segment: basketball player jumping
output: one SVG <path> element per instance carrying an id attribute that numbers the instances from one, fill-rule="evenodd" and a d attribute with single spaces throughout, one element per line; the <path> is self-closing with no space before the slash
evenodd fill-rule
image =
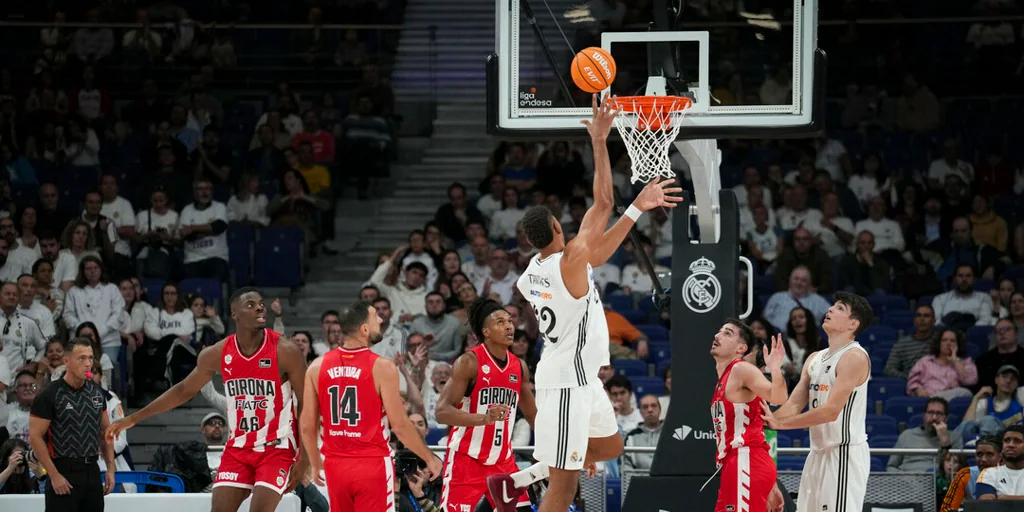
<path id="1" fill-rule="evenodd" d="M 531 377 L 526 364 L 508 350 L 514 339 L 515 327 L 510 316 L 499 303 L 489 299 L 478 299 L 469 308 L 469 326 L 483 342 L 456 359 L 451 377 L 441 391 L 436 410 L 437 422 L 453 427 L 449 440 L 443 479 L 441 510 L 447 511 L 491 511 L 494 504 L 487 491 L 487 476 L 518 471 L 511 445 L 511 434 L 518 406 L 532 427 L 537 412 L 533 394 L 526 385 Z M 531 503 L 525 493 L 515 505 L 523 512 L 529 512 Z"/>
<path id="2" fill-rule="evenodd" d="M 771 429 L 786 430 L 809 428 L 811 451 L 807 458 L 801 478 L 798 499 L 798 511 L 850 512 L 862 510 L 870 467 L 870 459 L 865 425 L 868 381 L 870 377 L 870 360 L 868 354 L 855 339 L 872 321 L 873 313 L 869 303 L 862 296 L 838 291 L 834 296 L 835 302 L 825 316 L 822 326 L 828 336 L 829 347 L 806 357 L 800 380 L 787 402 L 773 414 L 766 404 L 762 404 L 764 421 Z M 808 412 L 800 413 L 809 403 Z"/>
<path id="3" fill-rule="evenodd" d="M 544 206 L 531 207 L 524 215 L 522 223 L 530 244 L 539 249 L 516 284 L 518 289 L 530 303 L 537 317 L 544 347 L 535 378 L 537 393 L 536 435 L 534 457 L 539 463 L 511 475 L 495 475 L 488 478 L 488 489 L 498 511 L 512 512 L 529 484 L 550 477 L 548 489 L 539 512 L 564 512 L 571 505 L 578 483 L 578 471 L 594 462 L 614 459 L 623 452 L 623 441 L 616 424 L 614 411 L 597 375 L 601 366 L 609 364 L 609 336 L 599 291 L 593 280 L 593 269 L 605 263 L 643 212 L 658 207 L 674 207 L 683 199 L 673 195 L 682 189 L 668 187 L 674 180 L 654 180 L 645 187 L 615 225 L 605 232 L 614 203 L 611 170 L 606 143 L 616 113 L 610 101 L 600 103 L 594 95 L 592 120 L 584 122 L 591 137 L 595 168 L 593 187 L 594 202 L 583 218 L 576 237 L 566 245 L 561 225 Z"/>
<path id="4" fill-rule="evenodd" d="M 370 351 L 368 347 L 382 339 L 380 327 L 383 322 L 371 305 L 361 302 L 349 308 L 339 320 L 345 338 L 340 349 L 330 351 L 311 363 L 306 373 L 304 408 L 300 420 L 300 434 L 311 464 L 315 485 L 324 486 L 320 476 L 324 469 L 331 512 L 395 511 L 395 474 L 389 443 L 391 430 L 405 446 L 426 463 L 432 480 L 441 473 L 442 462 L 429 449 L 406 414 L 399 390 L 398 370 L 393 362 Z M 318 449 L 318 437 L 322 428 L 323 446 Z"/>
<path id="5" fill-rule="evenodd" d="M 777 472 L 764 433 L 761 405 L 765 403 L 783 404 L 788 396 L 786 381 L 781 369 L 785 357 L 782 336 L 778 335 L 772 339 L 770 353 L 767 345 L 763 348 L 765 364 L 771 371 L 772 381 L 767 380 L 759 368 L 742 359 L 753 349 L 754 336 L 749 326 L 734 318 L 729 318 L 714 337 L 711 354 L 715 360 L 719 377 L 712 400 L 711 409 L 717 444 L 716 462 L 721 472 L 720 486 L 715 512 L 749 512 L 782 511 L 783 497 L 776 484 Z"/>
<path id="6" fill-rule="evenodd" d="M 212 512 L 236 512 L 244 500 L 252 495 L 250 510 L 254 512 L 275 512 L 282 495 L 293 490 L 303 476 L 307 466 L 296 436 L 295 414 L 297 406 L 301 412 L 305 359 L 299 347 L 278 333 L 266 328 L 264 299 L 258 289 L 245 287 L 236 291 L 230 298 L 231 317 L 236 321 L 236 333 L 201 351 L 195 369 L 184 379 L 141 410 L 113 423 L 106 432 L 110 438 L 148 418 L 180 406 L 195 396 L 220 371 L 223 377 L 228 404 L 227 414 L 229 434 L 212 491 Z"/>

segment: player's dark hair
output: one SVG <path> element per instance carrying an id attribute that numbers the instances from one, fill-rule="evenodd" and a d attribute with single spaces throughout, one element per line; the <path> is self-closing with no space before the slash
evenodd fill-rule
<path id="1" fill-rule="evenodd" d="M 1024 425 L 1016 424 L 1014 425 L 1007 426 L 1000 436 L 1000 443 L 1003 444 L 1005 439 L 1005 435 L 1010 432 L 1015 432 L 1024 437 Z"/>
<path id="2" fill-rule="evenodd" d="M 859 321 L 859 326 L 853 335 L 858 336 L 864 332 L 869 326 L 873 319 L 873 311 L 871 306 L 865 298 L 857 294 L 846 292 L 837 292 L 833 295 L 835 303 L 842 303 L 846 305 L 850 308 L 850 318 L 854 319 Z"/>
<path id="3" fill-rule="evenodd" d="M 604 390 L 609 391 L 614 387 L 624 388 L 631 393 L 633 392 L 633 387 L 631 383 L 628 378 L 623 375 L 616 374 L 608 379 L 604 385 Z"/>
<path id="4" fill-rule="evenodd" d="M 487 318 L 496 311 L 504 311 L 504 308 L 497 302 L 491 299 L 485 298 L 481 298 L 472 302 L 469 308 L 468 315 L 468 322 L 471 329 L 478 339 L 482 342 L 484 338 L 482 331 Z"/>
<path id="5" fill-rule="evenodd" d="M 70 356 L 75 346 L 83 346 L 88 348 L 93 349 L 93 341 L 91 338 L 84 336 L 77 336 L 69 339 L 68 341 L 64 343 L 63 348 L 66 356 Z"/>
<path id="6" fill-rule="evenodd" d="M 739 330 L 740 339 L 748 346 L 743 355 L 749 354 L 755 347 L 755 337 L 752 329 L 748 325 L 737 318 L 733 317 L 729 317 L 723 323 L 733 325 Z"/>
<path id="7" fill-rule="evenodd" d="M 339 322 L 343 334 L 347 336 L 356 333 L 362 325 L 366 323 L 369 317 L 369 308 L 373 306 L 364 302 L 356 302 L 342 313 L 339 318 Z"/>
<path id="8" fill-rule="evenodd" d="M 933 403 L 937 403 L 941 404 L 944 408 L 945 413 L 948 414 L 949 409 L 949 405 L 947 400 L 941 397 L 933 396 L 928 399 L 925 404 L 925 407 Z M 1024 430 L 1021 431 L 1024 432 Z"/>
<path id="9" fill-rule="evenodd" d="M 258 288 L 254 287 L 241 287 L 234 292 L 230 297 L 229 302 L 230 305 L 233 306 L 237 303 L 241 296 L 253 292 L 262 294 Z"/>
<path id="10" fill-rule="evenodd" d="M 547 207 L 542 205 L 537 205 L 527 209 L 521 221 L 525 233 L 530 244 L 535 248 L 539 250 L 551 244 L 554 239 L 554 232 L 551 225 L 551 214 Z"/>
<path id="11" fill-rule="evenodd" d="M 975 448 L 983 444 L 987 445 L 992 446 L 998 454 L 1001 450 L 1001 441 L 1000 437 L 994 436 L 985 436 L 978 440 L 975 445 Z"/>
<path id="12" fill-rule="evenodd" d="M 379 296 L 371 302 L 376 308 L 376 304 L 380 302 L 381 302 L 385 303 L 390 309 L 391 303 L 391 302 L 388 298 L 383 296 Z"/>
<path id="13" fill-rule="evenodd" d="M 32 378 L 32 379 L 36 379 L 36 375 L 34 371 L 25 369 L 27 370 L 22 370 L 17 373 L 12 382 L 15 382 L 23 376 L 28 376 Z"/>

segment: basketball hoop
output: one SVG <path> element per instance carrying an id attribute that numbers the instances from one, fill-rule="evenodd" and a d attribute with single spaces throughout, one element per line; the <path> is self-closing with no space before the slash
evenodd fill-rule
<path id="1" fill-rule="evenodd" d="M 668 156 L 670 146 L 675 140 L 681 127 L 681 122 L 687 110 L 692 104 L 692 99 L 676 96 L 629 96 L 613 98 L 616 109 L 621 112 L 615 119 L 615 125 L 625 144 L 631 161 L 632 175 L 631 183 L 641 181 L 646 183 L 658 176 L 668 179 L 675 177 Z"/>

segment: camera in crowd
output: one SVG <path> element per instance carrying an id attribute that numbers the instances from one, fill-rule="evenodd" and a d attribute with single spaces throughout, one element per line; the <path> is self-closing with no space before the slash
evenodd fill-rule
<path id="1" fill-rule="evenodd" d="M 33 450 L 30 448 L 28 451 L 24 452 L 20 465 L 27 468 L 29 463 L 38 464 L 39 462 Z"/>
<path id="2" fill-rule="evenodd" d="M 411 451 L 405 448 L 400 446 L 395 455 L 395 470 L 397 475 L 403 479 L 416 474 L 419 469 L 426 468 L 427 464 Z"/>

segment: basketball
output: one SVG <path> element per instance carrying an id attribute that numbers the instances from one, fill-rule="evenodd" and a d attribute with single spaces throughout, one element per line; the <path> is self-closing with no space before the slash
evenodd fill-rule
<path id="1" fill-rule="evenodd" d="M 616 74 L 616 64 L 609 52 L 599 47 L 589 47 L 577 53 L 573 60 L 571 73 L 574 83 L 582 90 L 589 93 L 597 93 L 609 87 L 614 81 Z"/>

